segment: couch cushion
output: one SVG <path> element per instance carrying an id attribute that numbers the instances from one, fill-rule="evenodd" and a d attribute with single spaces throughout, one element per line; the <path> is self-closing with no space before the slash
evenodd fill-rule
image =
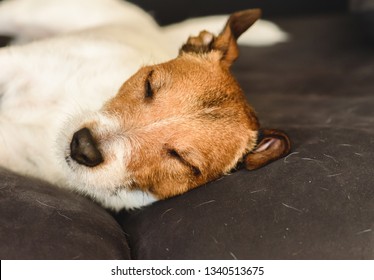
<path id="1" fill-rule="evenodd" d="M 0 169 L 0 219 L 1 223 L 0 230 L 0 259 L 128 259 L 130 255 L 129 250 L 124 233 L 111 215 L 90 200 L 40 181 L 15 175 L 7 171 Z"/>
<path id="2" fill-rule="evenodd" d="M 158 203 L 143 210 L 129 213 L 122 212 L 120 218 L 129 237 L 133 258 L 146 259 L 228 259 L 232 258 L 245 259 L 352 259 L 373 258 L 374 239 L 372 231 L 374 224 L 373 214 L 374 192 L 372 185 L 373 167 L 374 156 L 369 148 L 370 139 L 365 131 L 353 131 L 349 129 L 321 129 L 317 132 L 312 128 L 287 128 L 295 144 L 294 153 L 287 157 L 259 170 L 251 172 L 242 170 L 179 197 Z M 371 139 L 374 139 L 374 133 L 370 133 Z"/>
<path id="3" fill-rule="evenodd" d="M 371 48 L 362 43 L 348 16 L 337 15 L 290 19 L 279 21 L 282 27 L 291 34 L 291 39 L 288 43 L 266 48 L 242 48 L 241 55 L 234 69 L 237 77 L 248 95 L 248 99 L 256 109 L 264 126 L 285 129 L 293 140 L 293 149 L 290 155 L 259 170 L 250 172 L 244 169 L 178 197 L 157 203 L 140 211 L 123 212 L 117 217 L 128 234 L 133 258 L 148 259 L 374 259 L 374 190 L 373 185 L 374 163 L 374 95 L 374 54 Z"/>

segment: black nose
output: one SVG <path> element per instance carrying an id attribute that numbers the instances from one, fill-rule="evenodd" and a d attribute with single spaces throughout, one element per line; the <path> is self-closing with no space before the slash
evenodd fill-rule
<path id="1" fill-rule="evenodd" d="M 89 167 L 93 167 L 98 165 L 103 162 L 103 158 L 101 154 L 96 145 L 95 140 L 92 135 L 89 129 L 84 128 L 74 133 L 72 140 L 70 144 L 71 154 L 71 158 L 75 160 L 78 163 Z"/>

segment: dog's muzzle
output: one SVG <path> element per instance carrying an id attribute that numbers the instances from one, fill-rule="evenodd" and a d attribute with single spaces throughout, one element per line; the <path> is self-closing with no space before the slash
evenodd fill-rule
<path id="1" fill-rule="evenodd" d="M 96 142 L 89 129 L 88 128 L 84 128 L 74 133 L 72 140 L 70 144 L 70 153 L 71 158 L 79 164 L 89 167 L 94 167 L 100 164 L 104 161 L 103 157 L 99 150 L 98 150 Z"/>

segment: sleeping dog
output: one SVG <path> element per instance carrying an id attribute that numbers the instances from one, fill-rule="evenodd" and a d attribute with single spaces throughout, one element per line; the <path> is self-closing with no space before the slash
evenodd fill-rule
<path id="1" fill-rule="evenodd" d="M 260 18 L 260 10 L 252 9 L 234 13 L 229 17 L 218 35 L 203 30 L 196 37 L 190 37 L 181 45 L 177 55 L 178 27 L 183 32 L 205 21 L 191 21 L 172 26 L 161 28 L 144 12 L 131 4 L 114 0 L 76 1 L 8 0 L 0 5 L 0 32 L 18 36 L 19 44 L 0 49 L 0 165 L 21 174 L 40 178 L 60 186 L 76 190 L 88 195 L 105 207 L 117 210 L 144 206 L 158 200 L 175 196 L 226 174 L 241 162 L 250 171 L 288 154 L 291 144 L 286 134 L 278 130 L 261 128 L 253 108 L 248 104 L 240 87 L 230 71 L 231 64 L 238 58 L 238 38 Z M 216 25 L 222 21 L 222 17 L 208 19 L 207 23 Z M 280 32 L 274 42 L 283 40 Z M 38 2 L 49 3 L 42 7 Z M 60 17 L 64 12 L 67 18 Z"/>

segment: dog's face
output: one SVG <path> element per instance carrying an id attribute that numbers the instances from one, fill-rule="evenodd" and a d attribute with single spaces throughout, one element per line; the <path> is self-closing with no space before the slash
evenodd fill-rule
<path id="1" fill-rule="evenodd" d="M 249 10 L 232 15 L 222 33 L 217 38 L 207 32 L 203 32 L 197 37 L 193 37 L 181 48 L 180 55 L 175 59 L 162 64 L 144 67 L 123 84 L 118 93 L 113 99 L 108 101 L 100 111 L 83 117 L 79 117 L 74 132 L 66 146 L 65 156 L 72 184 L 80 187 L 93 196 L 116 196 L 122 192 L 138 191 L 149 194 L 156 199 L 162 199 L 180 194 L 214 179 L 228 172 L 243 160 L 248 169 L 255 169 L 287 153 L 290 147 L 288 137 L 277 130 L 260 130 L 259 123 L 253 110 L 247 103 L 240 87 L 230 72 L 230 66 L 238 54 L 236 40 L 259 16 L 259 10 Z M 124 207 L 131 207 L 125 203 Z"/>
<path id="2" fill-rule="evenodd" d="M 253 149 L 256 143 L 258 126 L 257 120 L 251 108 L 247 106 L 240 88 L 232 77 L 230 73 L 215 60 L 208 57 L 197 57 L 193 55 L 184 54 L 177 58 L 164 64 L 143 68 L 124 84 L 115 98 L 106 104 L 103 110 L 110 119 L 116 119 L 120 128 L 121 137 L 125 138 L 130 143 L 124 149 L 131 151 L 129 156 L 126 160 L 125 172 L 131 174 L 134 187 L 150 191 L 158 197 L 163 198 L 178 194 L 218 177 L 233 168 L 246 151 Z M 103 141 L 113 141 L 107 136 L 96 136 L 94 124 L 90 127 L 99 147 Z"/>

